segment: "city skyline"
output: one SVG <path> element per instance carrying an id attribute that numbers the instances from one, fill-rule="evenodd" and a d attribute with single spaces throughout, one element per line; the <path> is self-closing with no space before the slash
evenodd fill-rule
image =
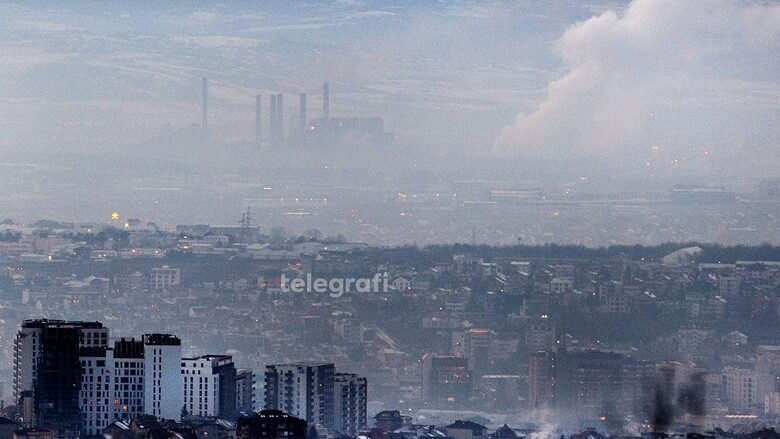
<path id="1" fill-rule="evenodd" d="M 216 235 L 197 225 L 189 233 L 171 237 L 134 230 L 110 251 L 98 240 L 75 242 L 53 235 L 35 237 L 39 248 L 47 244 L 54 259 L 26 254 L 20 245 L 0 245 L 0 258 L 8 268 L 0 273 L 0 340 L 14 340 L 12 346 L 1 342 L 0 386 L 11 399 L 3 411 L 21 426 L 45 427 L 64 438 L 79 430 L 96 437 L 135 422 L 174 422 L 168 428 L 203 428 L 216 422 L 229 427 L 259 416 L 292 416 L 315 427 L 319 436 L 378 434 L 372 429 L 442 428 L 445 436 L 457 439 L 457 429 L 497 433 L 505 429 L 543 438 L 571 434 L 582 429 L 623 437 L 651 433 L 739 431 L 746 419 L 774 424 L 780 408 L 775 376 L 780 365 L 776 290 L 780 265 L 777 247 L 722 246 L 681 247 L 677 245 L 594 248 L 557 246 L 531 247 L 464 246 L 387 249 L 362 245 L 292 241 L 261 244 L 266 238 L 233 228 Z M 336 296 L 314 291 L 290 291 L 278 282 L 280 274 L 328 279 L 365 272 L 384 272 L 390 280 L 389 290 L 355 291 Z M 140 252 L 130 244 L 140 238 L 149 246 Z"/>
<path id="2" fill-rule="evenodd" d="M 0 6 L 0 439 L 780 439 L 780 0 L 172 0 L 36 2 L 9 0 Z"/>

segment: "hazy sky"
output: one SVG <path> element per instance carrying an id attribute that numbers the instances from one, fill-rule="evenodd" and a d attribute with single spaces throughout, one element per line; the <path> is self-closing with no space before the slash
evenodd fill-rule
<path id="1" fill-rule="evenodd" d="M 344 0 L 308 2 L 36 2 L 0 3 L 0 147 L 13 150 L 125 153 L 128 145 L 199 122 L 200 78 L 207 75 L 211 82 L 210 124 L 219 142 L 239 142 L 253 138 L 254 94 L 288 93 L 287 116 L 295 113 L 293 93 L 310 92 L 310 117 L 318 117 L 320 84 L 327 78 L 332 84 L 334 115 L 380 115 L 402 145 L 439 154 L 552 158 L 575 167 L 591 158 L 611 160 L 623 156 L 636 165 L 654 157 L 669 162 L 707 159 L 762 175 L 777 175 L 780 158 L 780 6 L 775 2 L 636 0 L 632 2 L 524 1 L 481 2 Z"/>

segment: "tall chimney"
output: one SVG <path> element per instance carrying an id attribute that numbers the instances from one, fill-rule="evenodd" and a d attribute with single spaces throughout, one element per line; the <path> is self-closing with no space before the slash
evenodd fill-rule
<path id="1" fill-rule="evenodd" d="M 273 94 L 271 95 L 270 108 L 269 129 L 270 136 L 272 140 L 276 140 L 277 133 L 276 132 L 277 107 L 277 95 Z"/>
<path id="2" fill-rule="evenodd" d="M 277 94 L 276 102 L 277 108 L 276 114 L 277 118 L 277 135 L 280 140 L 284 137 L 284 119 L 283 98 L 283 94 Z"/>
<path id="3" fill-rule="evenodd" d="M 330 109 L 330 89 L 329 82 L 325 81 L 322 88 L 323 101 L 322 102 L 322 133 L 325 134 L 327 129 L 328 122 Z"/>
<path id="4" fill-rule="evenodd" d="M 202 127 L 204 130 L 207 128 L 208 116 L 208 78 L 203 76 L 202 81 Z"/>
<path id="5" fill-rule="evenodd" d="M 256 105 L 255 130 L 256 142 L 260 144 L 262 136 L 261 113 L 261 95 L 256 95 Z"/>
<path id="6" fill-rule="evenodd" d="M 299 134 L 304 136 L 307 126 L 307 97 L 306 93 L 301 93 L 299 97 L 300 98 L 299 119 Z"/>
<path id="7" fill-rule="evenodd" d="M 325 81 L 323 85 L 322 92 L 323 96 L 322 109 L 322 116 L 323 120 L 327 120 L 329 118 L 330 106 L 330 89 L 329 82 Z"/>

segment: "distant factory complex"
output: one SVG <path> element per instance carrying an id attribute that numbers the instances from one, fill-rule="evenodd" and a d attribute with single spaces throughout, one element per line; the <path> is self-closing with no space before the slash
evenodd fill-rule
<path id="1" fill-rule="evenodd" d="M 272 148 L 287 146 L 308 147 L 341 147 L 380 148 L 391 145 L 393 141 L 393 134 L 385 131 L 384 119 L 376 116 L 368 117 L 330 117 L 330 100 L 331 92 L 330 83 L 326 81 L 322 86 L 322 106 L 320 118 L 309 118 L 307 111 L 307 93 L 298 93 L 299 104 L 297 113 L 288 115 L 287 129 L 285 125 L 284 94 L 280 93 L 271 94 L 269 98 L 268 110 L 267 132 L 264 128 L 263 109 L 263 97 L 259 94 L 255 96 L 255 143 L 261 146 Z M 202 78 L 201 128 L 205 134 L 209 128 L 208 120 L 209 108 L 209 82 L 207 77 Z"/>

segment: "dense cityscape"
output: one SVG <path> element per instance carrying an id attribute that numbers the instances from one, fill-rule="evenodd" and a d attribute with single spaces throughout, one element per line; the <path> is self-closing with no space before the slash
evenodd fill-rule
<path id="1" fill-rule="evenodd" d="M 8 0 L 0 8 L 0 439 L 780 439 L 780 56 L 780 3 L 776 0 L 341 0 L 105 1 L 31 2 Z"/>
<path id="2" fill-rule="evenodd" d="M 27 226 L 4 221 L 2 295 L 3 382 L 5 413 L 22 425 L 48 425 L 61 433 L 79 430 L 90 437 L 148 414 L 198 430 L 219 429 L 253 413 L 276 409 L 306 421 L 321 435 L 380 435 L 372 421 L 397 422 L 411 434 L 426 435 L 426 428 L 478 428 L 485 434 L 500 434 L 504 423 L 526 435 L 550 429 L 557 434 L 591 428 L 604 434 L 637 435 L 650 432 L 705 431 L 749 425 L 773 425 L 780 413 L 780 293 L 780 249 L 772 246 L 730 247 L 703 244 L 593 248 L 555 245 L 500 247 L 480 246 L 384 247 L 298 235 L 267 234 L 248 224 L 225 227 L 181 225 L 171 232 L 117 217 L 99 225 L 42 221 Z"/>

